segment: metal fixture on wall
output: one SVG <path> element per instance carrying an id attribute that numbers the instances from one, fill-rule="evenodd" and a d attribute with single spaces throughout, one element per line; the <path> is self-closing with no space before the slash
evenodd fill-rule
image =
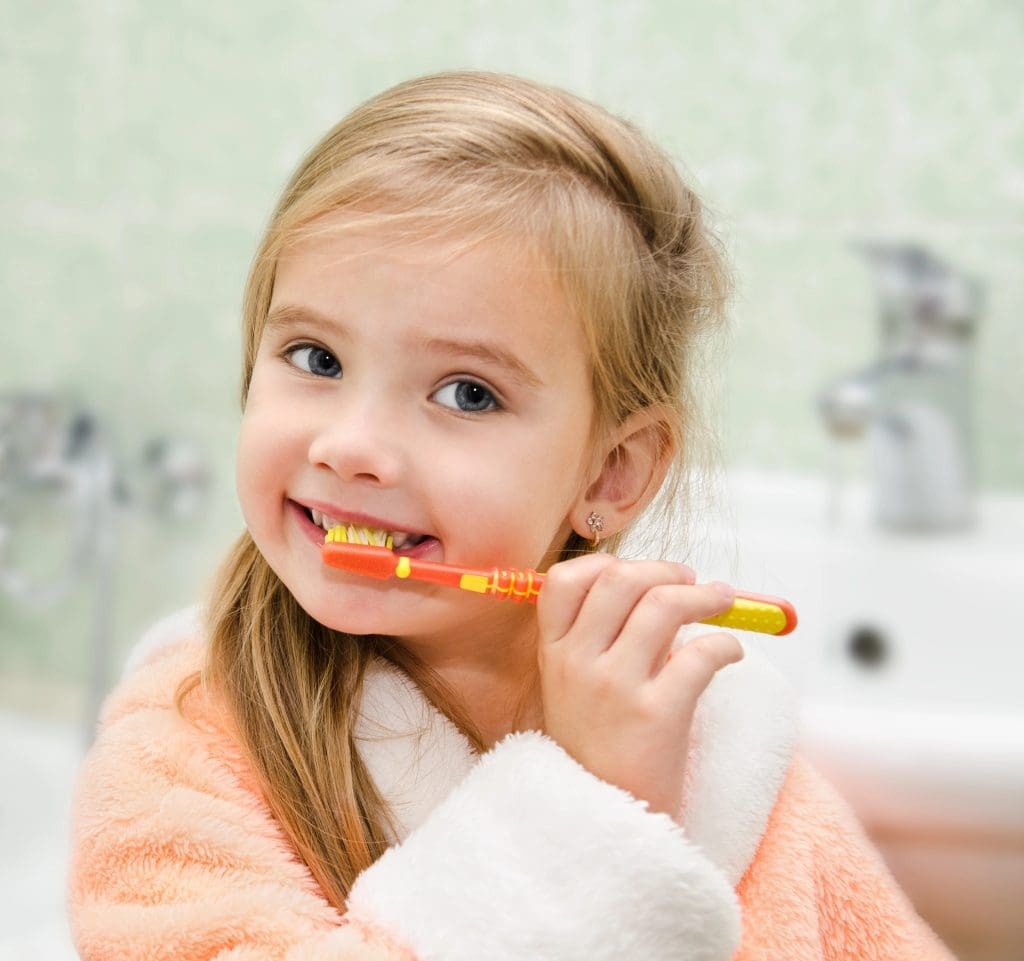
<path id="1" fill-rule="evenodd" d="M 838 439 L 868 435 L 871 447 L 871 487 L 876 519 L 883 527 L 925 531 L 965 527 L 973 520 L 974 468 L 971 374 L 973 342 L 983 302 L 981 283 L 958 272 L 921 247 L 913 245 L 861 244 L 856 247 L 866 256 L 872 269 L 880 310 L 880 355 L 876 362 L 831 384 L 819 397 L 819 409 L 830 432 Z"/>
<path id="2" fill-rule="evenodd" d="M 93 606 L 89 643 L 90 663 L 84 723 L 84 739 L 90 742 L 101 702 L 109 683 L 119 515 L 123 509 L 137 509 L 165 520 L 184 520 L 198 512 L 210 483 L 205 458 L 193 443 L 159 437 L 146 445 L 139 467 L 133 471 L 120 464 L 111 430 L 91 409 L 73 399 L 40 393 L 0 394 L 0 592 L 34 609 L 51 609 L 83 581 L 91 582 Z M 40 542 L 53 545 L 53 550 L 39 550 Z"/>

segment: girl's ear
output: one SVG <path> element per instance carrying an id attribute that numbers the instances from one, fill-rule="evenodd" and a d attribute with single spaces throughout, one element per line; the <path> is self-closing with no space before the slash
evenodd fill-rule
<path id="1" fill-rule="evenodd" d="M 673 444 L 666 419 L 659 408 L 651 407 L 634 413 L 625 420 L 597 454 L 596 474 L 584 494 L 576 504 L 570 518 L 574 531 L 586 539 L 593 539 L 594 534 L 586 520 L 593 513 L 599 514 L 603 522 L 603 536 L 607 537 L 624 529 L 647 505 L 661 487 L 673 455 Z"/>

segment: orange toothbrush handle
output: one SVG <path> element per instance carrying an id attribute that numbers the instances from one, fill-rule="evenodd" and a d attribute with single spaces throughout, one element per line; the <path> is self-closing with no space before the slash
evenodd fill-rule
<path id="1" fill-rule="evenodd" d="M 513 569 L 509 570 L 495 568 L 490 573 L 467 571 L 462 574 L 458 585 L 461 589 L 490 595 L 500 599 L 508 599 L 518 603 L 523 602 L 535 603 L 544 582 L 544 575 L 531 569 L 525 570 Z"/>
<path id="2" fill-rule="evenodd" d="M 489 571 L 471 570 L 437 562 L 415 560 L 382 547 L 359 544 L 329 542 L 324 544 L 322 552 L 324 564 L 378 579 L 398 578 L 435 583 L 518 603 L 535 603 L 544 584 L 544 575 L 534 570 L 506 569 L 495 568 Z M 780 636 L 790 633 L 797 626 L 797 615 L 792 605 L 782 598 L 738 591 L 735 602 L 730 609 L 716 616 L 704 619 L 701 623 Z"/>
<path id="3" fill-rule="evenodd" d="M 781 636 L 790 633 L 797 626 L 797 615 L 792 605 L 786 599 L 737 590 L 735 603 L 724 613 L 700 621 L 705 624 Z M 521 602 L 536 603 L 545 576 L 533 570 L 495 569 L 489 574 L 478 572 L 463 572 L 458 586 L 462 589 L 488 594 L 497 598 Z"/>

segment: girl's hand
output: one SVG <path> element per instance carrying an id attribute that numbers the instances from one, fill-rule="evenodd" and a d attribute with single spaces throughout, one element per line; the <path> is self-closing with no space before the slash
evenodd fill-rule
<path id="1" fill-rule="evenodd" d="M 538 600 L 539 656 L 545 732 L 593 774 L 648 802 L 651 811 L 680 816 L 690 728 L 698 699 L 719 669 L 741 659 L 744 653 L 736 637 L 723 633 L 701 635 L 673 652 L 672 643 L 680 627 L 725 611 L 732 603 L 735 594 L 727 584 L 695 584 L 695 573 L 684 565 L 662 561 L 624 561 L 608 555 L 595 554 L 554 565 L 547 573 L 544 589 Z"/>

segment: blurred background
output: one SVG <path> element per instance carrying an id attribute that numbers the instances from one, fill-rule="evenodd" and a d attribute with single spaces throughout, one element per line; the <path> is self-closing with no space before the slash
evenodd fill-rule
<path id="1" fill-rule="evenodd" d="M 238 388 L 240 295 L 248 264 L 278 191 L 304 151 L 353 106 L 396 81 L 445 68 L 497 68 L 566 87 L 634 120 L 669 150 L 712 208 L 738 274 L 730 340 L 709 390 L 716 401 L 727 470 L 699 543 L 679 546 L 701 571 L 794 599 L 803 623 L 795 636 L 762 645 L 805 695 L 804 747 L 849 798 L 917 907 L 966 960 L 1024 958 L 1024 702 L 1020 620 L 1002 615 L 1024 584 L 1024 12 L 1013 0 L 717 3 L 671 0 L 336 2 L 217 4 L 58 0 L 43 4 L 0 3 L 0 273 L 5 302 L 0 334 L 0 958 L 73 958 L 62 909 L 70 786 L 98 708 L 131 647 L 154 619 L 195 601 L 242 522 L 232 486 Z"/>

